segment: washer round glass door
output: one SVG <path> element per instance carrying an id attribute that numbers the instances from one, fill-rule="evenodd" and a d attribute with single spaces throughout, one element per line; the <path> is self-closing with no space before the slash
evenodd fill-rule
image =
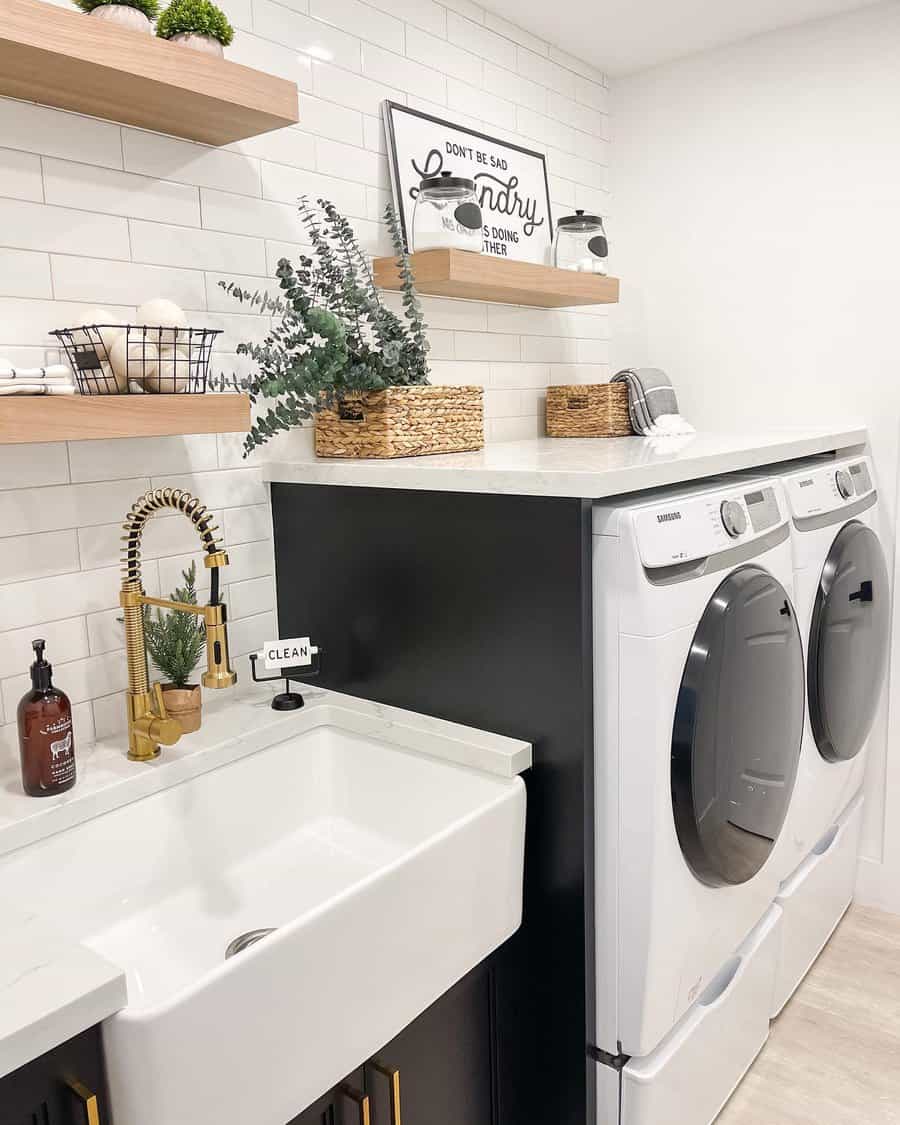
<path id="1" fill-rule="evenodd" d="M 820 577 L 810 629 L 808 672 L 809 711 L 812 730 L 821 756 L 832 762 L 851 760 L 860 752 L 872 727 L 887 668 L 890 624 L 887 568 L 879 539 L 867 525 L 854 521 L 844 526 L 836 537 Z"/>
<path id="2" fill-rule="evenodd" d="M 802 644 L 791 601 L 782 585 L 764 569 L 750 564 L 731 573 L 715 591 L 694 634 L 677 699 L 672 741 L 671 780 L 675 824 L 682 851 L 695 876 L 713 886 L 741 884 L 753 877 L 767 861 L 785 821 L 796 778 L 804 719 L 804 678 Z"/>

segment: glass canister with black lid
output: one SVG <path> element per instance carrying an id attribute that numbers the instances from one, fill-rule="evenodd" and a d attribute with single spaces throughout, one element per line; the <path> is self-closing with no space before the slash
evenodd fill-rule
<path id="1" fill-rule="evenodd" d="M 554 249 L 554 261 L 558 268 L 604 275 L 608 274 L 608 244 L 602 218 L 596 215 L 590 215 L 578 209 L 574 215 L 562 217 L 557 222 Z"/>
<path id="2" fill-rule="evenodd" d="M 477 200 L 474 180 L 444 171 L 438 176 L 425 178 L 421 181 L 414 211 L 412 246 L 413 252 L 442 248 L 458 249 L 481 253 L 483 249 L 482 228 L 482 212 Z"/>

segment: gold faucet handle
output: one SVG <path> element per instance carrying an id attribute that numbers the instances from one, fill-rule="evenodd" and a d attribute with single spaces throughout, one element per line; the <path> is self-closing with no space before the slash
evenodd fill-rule
<path id="1" fill-rule="evenodd" d="M 152 684 L 156 707 L 157 716 L 151 719 L 150 726 L 150 736 L 154 741 L 167 746 L 172 745 L 178 742 L 183 732 L 181 725 L 177 719 L 168 715 L 161 683 L 157 681 Z"/>
<path id="2" fill-rule="evenodd" d="M 153 683 L 152 688 L 155 697 L 156 711 L 158 717 L 164 720 L 168 718 L 167 708 L 165 703 L 164 694 L 161 683 L 158 681 Z"/>

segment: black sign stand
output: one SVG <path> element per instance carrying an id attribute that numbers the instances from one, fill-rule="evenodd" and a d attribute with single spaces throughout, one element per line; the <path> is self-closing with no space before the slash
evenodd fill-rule
<path id="1" fill-rule="evenodd" d="M 249 656 L 251 664 L 251 673 L 253 681 L 259 683 L 273 682 L 283 678 L 285 682 L 285 691 L 276 695 L 273 699 L 271 705 L 272 709 L 278 711 L 288 711 L 300 709 L 304 706 L 303 696 L 298 692 L 292 691 L 290 686 L 292 681 L 297 681 L 313 678 L 319 675 L 321 670 L 321 649 L 319 649 L 309 670 L 299 667 L 282 668 L 279 674 L 275 676 L 261 678 L 257 676 L 256 665 L 258 654 L 254 653 Z"/>

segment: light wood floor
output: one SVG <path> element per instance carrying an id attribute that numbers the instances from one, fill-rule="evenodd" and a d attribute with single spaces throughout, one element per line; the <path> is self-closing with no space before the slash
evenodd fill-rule
<path id="1" fill-rule="evenodd" d="M 743 1082 L 717 1120 L 722 1125 L 900 1125 L 900 918 L 853 906 L 795 996 L 772 1027 L 770 1039 Z"/>

